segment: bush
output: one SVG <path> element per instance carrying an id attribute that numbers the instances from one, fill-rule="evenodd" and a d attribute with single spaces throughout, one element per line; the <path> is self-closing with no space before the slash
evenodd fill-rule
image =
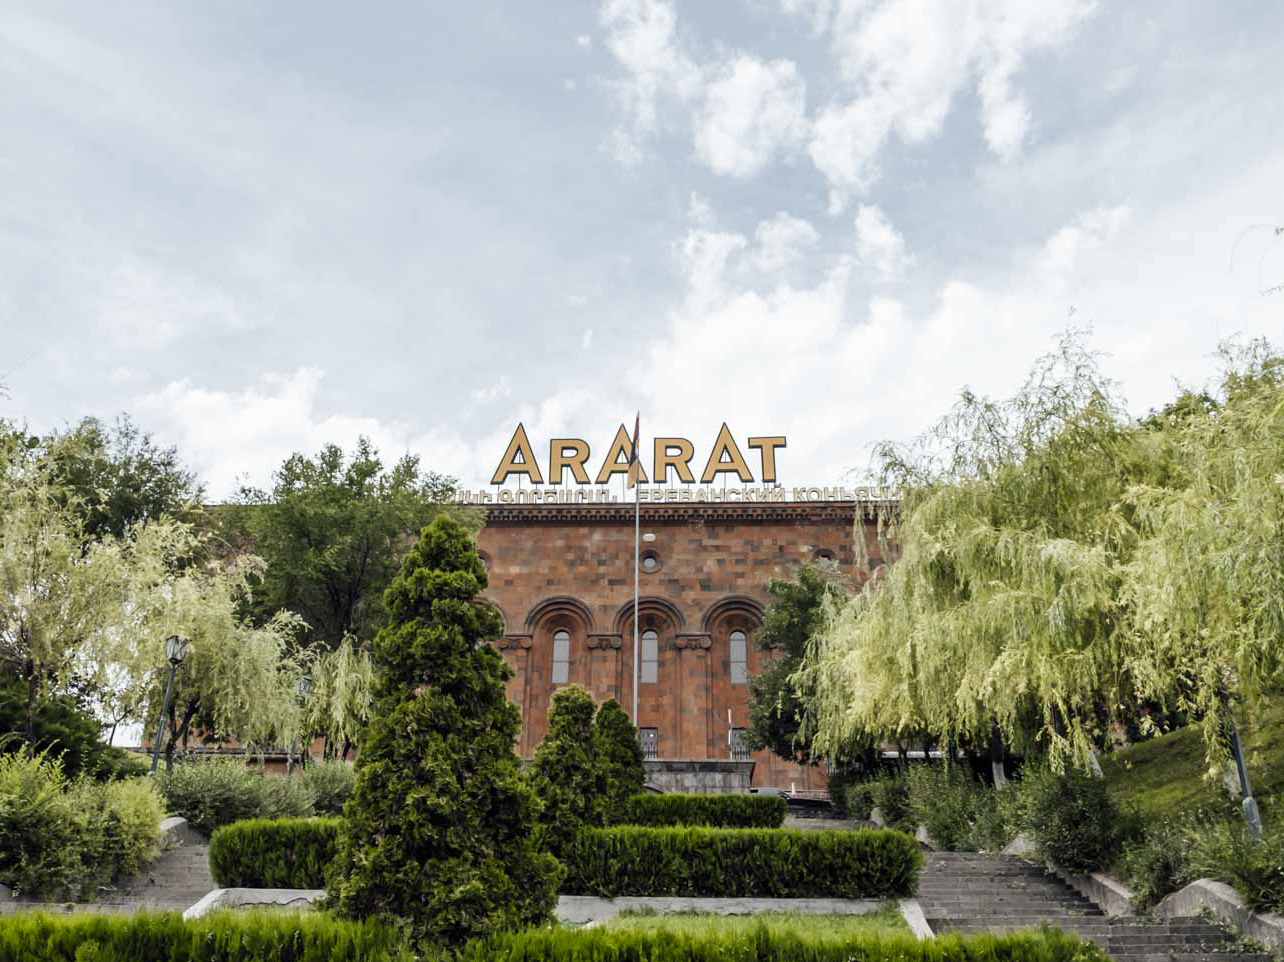
<path id="1" fill-rule="evenodd" d="M 588 930 L 543 929 L 488 937 L 466 945 L 458 955 L 459 962 L 568 962 L 582 959 L 597 962 L 663 962 L 680 959 L 684 962 L 855 962 L 1044 962 L 1109 962 L 1103 950 L 1056 930 L 1012 935 L 946 936 L 920 941 L 908 935 L 889 937 L 869 936 L 830 942 L 810 942 L 789 934 L 774 933 L 764 925 L 745 933 L 697 936 L 595 928 Z"/>
<path id="2" fill-rule="evenodd" d="M 648 794 L 637 794 L 630 798 L 622 820 L 623 824 L 642 826 L 698 826 L 732 828 L 779 828 L 784 822 L 787 805 L 783 796 L 740 794 L 717 795 L 671 794 Z"/>
<path id="3" fill-rule="evenodd" d="M 220 826 L 245 819 L 303 817 L 313 814 L 313 796 L 301 780 L 268 775 L 248 765 L 241 758 L 217 758 L 176 764 L 172 771 L 160 776 L 160 787 L 168 812 L 187 818 L 188 825 L 209 837 Z"/>
<path id="4" fill-rule="evenodd" d="M 589 692 L 579 685 L 570 685 L 554 693 L 548 713 L 548 730 L 537 747 L 528 773 L 531 785 L 542 804 L 538 818 L 542 833 L 542 841 L 554 855 L 560 856 L 580 831 L 588 827 L 599 827 L 605 824 L 608 806 L 606 773 L 597 750 L 594 726 L 595 705 Z"/>
<path id="5" fill-rule="evenodd" d="M 909 795 L 910 822 L 925 828 L 934 842 L 946 851 L 993 851 L 1002 848 L 1009 839 L 999 809 L 995 791 L 980 783 L 956 765 L 948 770 L 932 765 L 910 767 L 906 776 Z"/>
<path id="6" fill-rule="evenodd" d="M 45 696 L 38 701 L 34 721 L 34 751 L 59 761 L 65 776 L 73 779 L 83 775 L 98 780 L 128 777 L 146 772 L 147 764 L 139 755 L 105 744 L 100 722 L 68 696 Z M 27 685 L 20 678 L 0 683 L 0 752 L 25 751 Z"/>
<path id="7" fill-rule="evenodd" d="M 351 794 L 355 783 L 355 772 L 351 766 L 341 761 L 310 763 L 304 770 L 300 780 L 304 790 L 313 800 L 313 814 L 324 816 L 341 814 L 345 803 Z"/>
<path id="8" fill-rule="evenodd" d="M 177 914 L 48 916 L 43 914 L 0 916 L 0 960 L 40 960 L 44 962 L 140 962 L 144 960 L 181 960 L 192 962 L 328 962 L 333 959 L 366 962 L 412 962 L 396 928 L 380 922 L 346 922 L 321 913 L 291 914 L 264 912 L 222 912 L 187 922 Z"/>
<path id="9" fill-rule="evenodd" d="M 1120 854 L 1125 842 L 1141 836 L 1140 818 L 1133 813 L 1121 810 L 1108 793 L 1105 781 L 1075 770 L 1060 775 L 1044 770 L 1028 772 L 1015 789 L 1017 796 L 1013 801 L 1022 828 L 1029 833 L 1045 858 L 1061 868 L 1075 873 L 1087 873 L 1109 867 Z"/>
<path id="10" fill-rule="evenodd" d="M 584 831 L 562 856 L 568 872 L 562 891 L 566 894 L 614 896 L 778 897 L 824 897 L 857 898 L 909 895 L 915 890 L 923 859 L 915 840 L 902 833 L 889 831 L 824 832 L 768 829 L 650 828 L 628 826 Z"/>
<path id="11" fill-rule="evenodd" d="M 1189 850 L 1187 875 L 1191 878 L 1210 877 L 1231 884 L 1254 909 L 1271 911 L 1284 910 L 1284 827 L 1278 826 L 1265 832 L 1261 842 L 1251 841 L 1243 819 L 1197 822 L 1186 832 Z"/>
<path id="12" fill-rule="evenodd" d="M 211 874 L 220 887 L 320 889 L 324 886 L 326 869 L 335 859 L 340 820 L 336 818 L 314 818 L 310 819 L 259 819 L 243 821 L 217 828 L 211 839 L 209 855 Z"/>
<path id="13" fill-rule="evenodd" d="M 874 805 L 878 808 L 886 824 L 899 830 L 913 832 L 917 827 L 914 823 L 908 781 L 902 776 L 886 776 L 871 780 L 868 784 Z"/>
<path id="14" fill-rule="evenodd" d="M 1141 907 L 1148 907 L 1192 881 L 1190 853 L 1190 825 L 1176 820 L 1162 819 L 1147 825 L 1141 837 L 1125 846 L 1116 867 L 1136 896 Z"/>
<path id="15" fill-rule="evenodd" d="M 646 775 L 643 752 L 639 743 L 637 729 L 617 701 L 613 698 L 604 702 L 599 708 L 594 723 L 596 750 L 605 780 L 605 813 L 607 822 L 612 824 L 622 822 L 630 798 L 644 790 Z"/>
<path id="16" fill-rule="evenodd" d="M 45 756 L 0 755 L 0 880 L 21 894 L 47 897 L 73 895 L 87 898 L 122 875 L 131 874 L 155 856 L 159 848 L 162 806 L 152 784 L 142 781 L 96 783 L 85 780 L 69 783 L 56 760 Z"/>

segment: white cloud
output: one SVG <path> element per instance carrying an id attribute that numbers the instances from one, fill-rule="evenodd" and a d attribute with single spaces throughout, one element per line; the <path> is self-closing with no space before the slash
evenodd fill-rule
<path id="1" fill-rule="evenodd" d="M 755 267 L 765 274 L 779 273 L 801 260 L 820 240 L 820 235 L 810 222 L 790 215 L 782 211 L 770 219 L 760 222 L 755 230 L 752 260 Z"/>
<path id="2" fill-rule="evenodd" d="M 834 0 L 781 0 L 781 7 L 786 13 L 802 17 L 809 20 L 817 33 L 821 33 L 826 29 L 833 12 Z"/>
<path id="3" fill-rule="evenodd" d="M 778 152 L 793 149 L 805 139 L 808 128 L 805 113 L 805 85 L 793 62 L 786 60 L 762 61 L 742 55 L 725 64 L 707 87 L 705 99 L 696 119 L 696 152 L 717 173 L 742 178 L 755 174 L 768 164 Z"/>
<path id="4" fill-rule="evenodd" d="M 586 34 L 581 34 L 576 37 L 576 44 L 581 48 L 587 49 L 592 47 L 593 41 L 591 36 Z"/>
<path id="5" fill-rule="evenodd" d="M 582 294 L 572 294 L 567 296 L 567 304 L 571 307 L 581 307 L 587 303 L 588 297 Z"/>
<path id="6" fill-rule="evenodd" d="M 585 329 L 581 337 L 581 349 L 586 351 L 592 348 L 594 333 L 593 329 Z"/>
<path id="7" fill-rule="evenodd" d="M 853 194 L 863 193 L 878 175 L 878 154 L 893 133 L 909 144 L 923 143 L 939 134 L 955 97 L 974 81 L 981 103 L 981 117 L 987 144 L 1000 159 L 1012 160 L 1024 146 L 1032 121 L 1030 105 L 1014 87 L 1014 79 L 1032 52 L 1062 45 L 1094 10 L 1093 0 L 1054 0 L 1036 5 L 1018 0 L 841 0 L 833 21 L 831 43 L 840 73 L 855 96 L 834 102 L 818 113 L 810 148 L 813 161 L 831 185 L 831 209 L 840 210 Z"/>
<path id="8" fill-rule="evenodd" d="M 99 308 L 99 324 L 116 346 L 130 350 L 152 351 L 166 348 L 188 334 L 217 334 L 246 330 L 251 326 L 235 299 L 222 289 L 193 276 L 170 271 L 156 263 L 132 256 L 120 263 L 111 276 Z"/>
<path id="9" fill-rule="evenodd" d="M 882 279 L 888 280 L 900 277 L 906 268 L 914 263 L 914 258 L 906 253 L 905 238 L 886 218 L 882 211 L 876 206 L 862 205 L 859 209 L 855 220 L 857 256 L 860 262 L 874 268 Z"/>
<path id="10" fill-rule="evenodd" d="M 507 398 L 512 395 L 512 388 L 506 375 L 501 375 L 497 380 L 473 391 L 472 398 L 477 404 L 487 404 L 497 400 Z"/>

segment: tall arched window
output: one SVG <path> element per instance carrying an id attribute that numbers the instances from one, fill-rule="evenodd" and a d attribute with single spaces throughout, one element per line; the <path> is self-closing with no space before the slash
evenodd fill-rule
<path id="1" fill-rule="evenodd" d="M 640 683 L 656 683 L 658 679 L 658 633 L 652 629 L 648 629 L 642 632 L 640 639 Z"/>
<path id="2" fill-rule="evenodd" d="M 567 682 L 569 677 L 570 643 L 570 634 L 565 630 L 557 630 L 553 636 L 553 651 L 552 684 L 563 684 Z"/>
<path id="3" fill-rule="evenodd" d="M 747 637 L 744 631 L 735 630 L 730 633 L 730 680 L 732 684 L 747 684 Z"/>

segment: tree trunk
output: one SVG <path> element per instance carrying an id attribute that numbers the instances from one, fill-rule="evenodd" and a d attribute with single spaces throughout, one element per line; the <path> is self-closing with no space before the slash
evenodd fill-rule
<path id="1" fill-rule="evenodd" d="M 33 661 L 29 660 L 26 666 L 28 677 L 28 691 L 26 711 L 25 732 L 26 749 L 29 756 L 35 756 L 35 718 L 39 689 L 39 682 Z"/>

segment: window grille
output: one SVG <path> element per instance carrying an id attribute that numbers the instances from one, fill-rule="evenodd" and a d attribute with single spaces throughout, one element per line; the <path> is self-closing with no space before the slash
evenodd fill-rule
<path id="1" fill-rule="evenodd" d="M 747 637 L 743 631 L 735 630 L 730 633 L 730 680 L 732 684 L 746 684 L 748 680 L 747 665 Z"/>
<path id="2" fill-rule="evenodd" d="M 643 751 L 643 755 L 645 759 L 654 759 L 658 758 L 658 729 L 654 728 L 640 728 L 638 731 L 638 739 Z"/>
<path id="3" fill-rule="evenodd" d="M 658 634 L 655 630 L 649 629 L 642 633 L 640 640 L 640 683 L 656 683 L 658 679 Z"/>

